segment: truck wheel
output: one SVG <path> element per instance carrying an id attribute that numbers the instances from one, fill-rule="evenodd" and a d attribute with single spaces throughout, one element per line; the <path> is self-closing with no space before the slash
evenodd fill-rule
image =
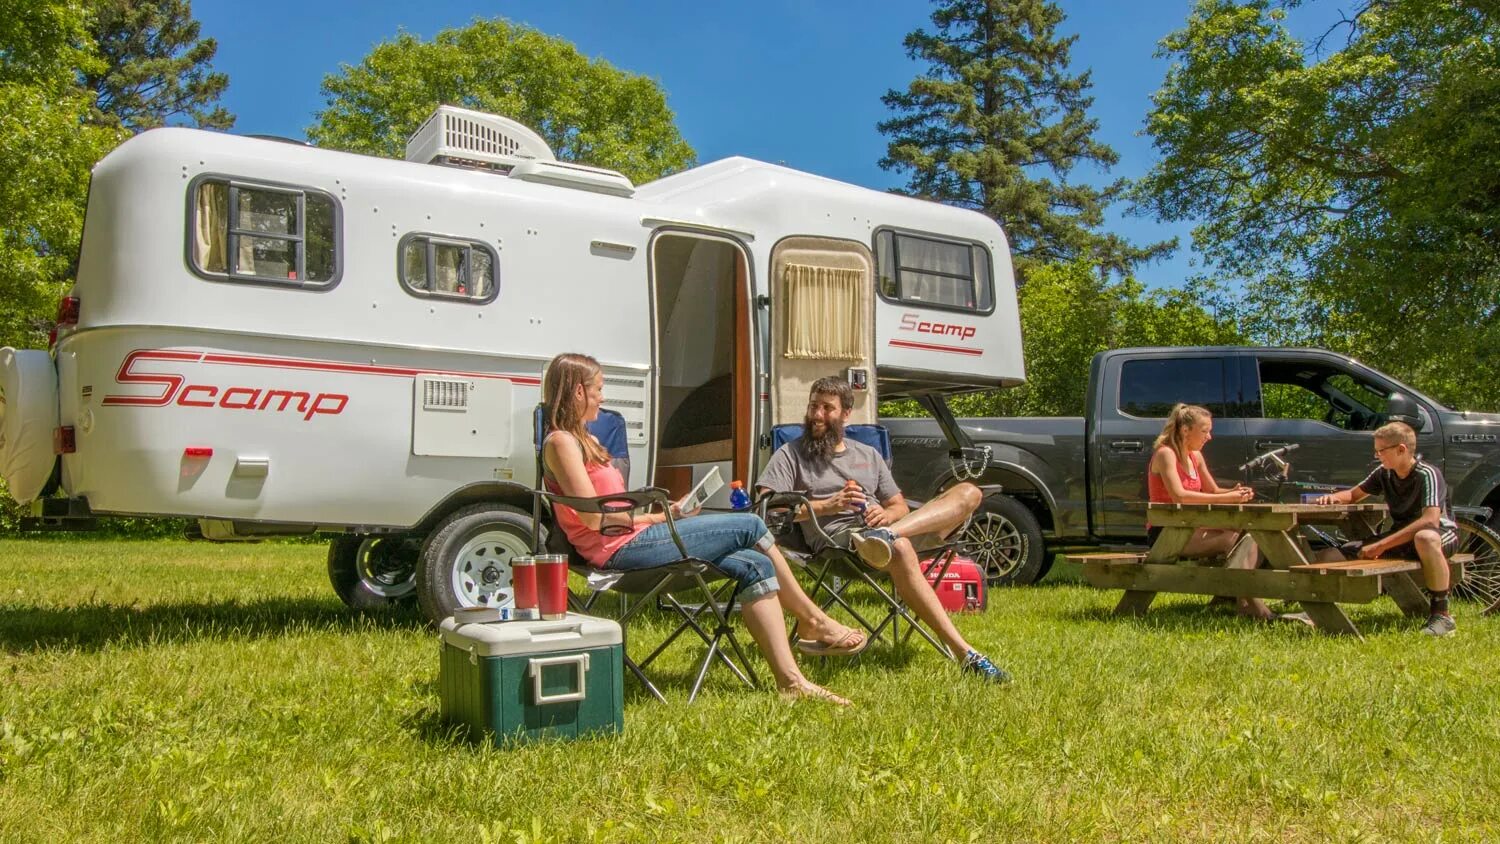
<path id="1" fill-rule="evenodd" d="M 1042 577 L 1045 554 L 1041 529 L 1035 517 L 1026 506 L 1011 496 L 987 496 L 963 537 L 964 545 L 985 573 L 988 583 L 995 586 L 1030 585 Z"/>
<path id="2" fill-rule="evenodd" d="M 1500 603 L 1500 535 L 1492 528 L 1482 523 L 1464 516 L 1455 516 L 1459 536 L 1457 552 L 1474 554 L 1474 561 L 1466 570 L 1465 582 L 1454 587 L 1453 592 L 1456 597 L 1471 599 L 1480 603 L 1482 607 L 1489 608 Z"/>
<path id="3" fill-rule="evenodd" d="M 415 576 L 420 547 L 419 540 L 405 536 L 376 536 L 344 535 L 332 539 L 328 553 L 328 575 L 335 592 L 348 607 L 355 609 L 371 609 L 411 600 L 415 593 Z"/>
<path id="4" fill-rule="evenodd" d="M 439 523 L 424 545 L 417 574 L 417 594 L 419 606 L 426 617 L 435 623 L 453 614 L 457 608 L 480 606 L 499 607 L 513 604 L 510 559 L 532 553 L 533 527 L 530 516 L 517 508 L 495 503 L 480 503 L 457 510 Z"/>

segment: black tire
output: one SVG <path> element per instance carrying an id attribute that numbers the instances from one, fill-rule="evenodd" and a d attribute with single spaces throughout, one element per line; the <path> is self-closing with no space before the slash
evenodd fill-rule
<path id="1" fill-rule="evenodd" d="M 1466 567 L 1465 582 L 1454 587 L 1453 592 L 1455 597 L 1477 601 L 1483 607 L 1488 608 L 1500 602 L 1500 534 L 1485 524 L 1464 516 L 1455 517 L 1459 536 L 1457 552 L 1474 554 L 1474 562 Z"/>
<path id="2" fill-rule="evenodd" d="M 984 572 L 990 586 L 1012 586 L 1029 585 L 1039 580 L 1044 572 L 1045 551 L 1041 529 L 1037 519 L 1024 504 L 1008 495 L 987 496 L 963 537 L 964 547 Z"/>
<path id="3" fill-rule="evenodd" d="M 503 606 L 512 603 L 510 558 L 532 553 L 533 527 L 530 515 L 516 508 L 496 503 L 480 503 L 455 511 L 440 522 L 424 543 L 417 571 L 417 599 L 423 614 L 434 623 L 450 616 L 459 608 L 478 606 Z"/>
<path id="4" fill-rule="evenodd" d="M 416 595 L 416 571 L 421 541 L 407 536 L 379 536 L 341 535 L 330 541 L 328 556 L 328 575 L 335 592 L 346 605 L 357 610 L 371 609 L 410 602 Z"/>

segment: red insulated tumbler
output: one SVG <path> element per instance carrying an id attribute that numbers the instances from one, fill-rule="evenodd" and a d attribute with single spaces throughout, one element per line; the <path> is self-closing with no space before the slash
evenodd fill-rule
<path id="1" fill-rule="evenodd" d="M 511 560 L 512 585 L 514 593 L 514 603 L 515 617 L 519 618 L 534 617 L 538 607 L 538 585 L 536 559 L 530 556 L 518 556 Z"/>
<path id="2" fill-rule="evenodd" d="M 542 620 L 558 620 L 566 617 L 567 609 L 567 582 L 568 570 L 566 555 L 549 554 L 535 556 L 536 577 L 539 603 Z"/>

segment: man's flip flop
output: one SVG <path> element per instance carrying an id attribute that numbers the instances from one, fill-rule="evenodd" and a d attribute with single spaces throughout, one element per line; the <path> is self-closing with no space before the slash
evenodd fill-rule
<path id="1" fill-rule="evenodd" d="M 799 638 L 796 642 L 796 647 L 801 653 L 812 656 L 848 656 L 855 655 L 863 651 L 869 645 L 869 639 L 863 637 L 860 631 L 851 628 L 834 641 L 830 643 L 817 640 Z"/>

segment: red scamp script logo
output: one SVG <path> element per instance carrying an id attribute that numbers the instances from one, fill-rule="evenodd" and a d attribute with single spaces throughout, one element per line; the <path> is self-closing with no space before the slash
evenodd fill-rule
<path id="1" fill-rule="evenodd" d="M 900 319 L 899 329 L 919 333 L 956 337 L 961 340 L 967 340 L 975 336 L 977 329 L 972 326 L 926 321 L 921 319 L 916 313 L 904 313 Z"/>
<path id="2" fill-rule="evenodd" d="M 134 367 L 137 361 L 172 361 L 196 364 L 204 359 L 204 353 L 167 350 L 139 350 L 127 355 L 115 377 L 116 383 L 131 385 L 152 385 L 158 388 L 159 395 L 110 395 L 103 398 L 102 404 L 108 406 L 163 407 L 174 404 L 183 407 L 217 408 L 280 413 L 290 411 L 301 415 L 305 422 L 317 415 L 336 415 L 342 413 L 349 401 L 349 396 L 342 394 L 192 383 L 183 374 L 164 372 L 135 372 Z"/>

